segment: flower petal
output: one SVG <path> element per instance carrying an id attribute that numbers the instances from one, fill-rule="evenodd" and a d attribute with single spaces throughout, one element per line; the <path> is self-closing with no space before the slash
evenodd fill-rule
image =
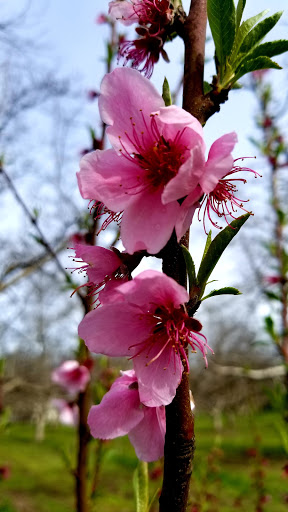
<path id="1" fill-rule="evenodd" d="M 179 169 L 177 175 L 169 181 L 163 191 L 162 198 L 163 203 L 166 204 L 173 200 L 182 198 L 186 196 L 192 191 L 193 191 L 199 182 L 199 179 L 203 171 L 205 164 L 205 160 L 203 148 L 201 143 L 198 143 L 191 151 L 190 156 Z"/>
<path id="2" fill-rule="evenodd" d="M 164 106 L 164 101 L 154 86 L 148 79 L 144 77 L 136 70 L 129 68 L 117 68 L 104 77 L 101 86 L 101 94 L 99 100 L 99 107 L 101 118 L 109 127 L 106 132 L 113 147 L 117 149 L 121 149 L 120 137 L 127 150 L 131 153 L 136 150 L 131 140 L 135 138 L 133 134 L 135 130 L 140 137 L 142 131 L 146 139 L 152 141 L 152 134 L 148 135 L 147 125 L 150 125 L 150 113 Z"/>
<path id="3" fill-rule="evenodd" d="M 200 205 L 198 201 L 203 194 L 203 192 L 200 186 L 197 186 L 186 198 L 181 205 L 175 228 L 176 232 L 178 243 L 182 237 L 190 227 L 192 223 L 192 221 L 195 211 Z"/>
<path id="4" fill-rule="evenodd" d="M 232 132 L 221 137 L 215 141 L 211 147 L 206 165 L 203 173 L 200 178 L 199 182 L 205 194 L 212 192 L 220 180 L 230 171 L 233 166 L 234 159 L 231 153 L 237 141 L 237 136 L 235 132 Z"/>
<path id="5" fill-rule="evenodd" d="M 103 439 L 110 439 L 125 435 L 139 423 L 144 417 L 144 413 L 139 400 L 139 393 L 137 387 L 133 387 L 133 383 L 137 383 L 137 379 L 132 377 L 129 379 L 125 376 L 120 376 L 114 383 L 111 388 L 104 396 L 100 404 L 92 407 L 90 410 L 87 421 L 90 428 L 91 433 L 93 437 Z"/>
<path id="6" fill-rule="evenodd" d="M 125 191 L 139 185 L 139 178 L 136 177 L 142 172 L 139 167 L 124 157 L 116 153 L 112 148 L 108 150 L 97 150 L 86 155 L 80 160 L 80 170 L 77 174 L 78 184 L 82 197 L 86 199 L 93 199 L 101 201 L 112 211 L 119 212 L 135 198 Z"/>
<path id="7" fill-rule="evenodd" d="M 145 351 L 133 359 L 134 367 L 138 380 L 140 401 L 147 406 L 152 407 L 170 404 L 176 394 L 176 390 L 181 381 L 183 369 L 182 363 L 171 347 L 164 349 L 161 355 L 155 361 L 148 363 L 160 352 L 163 347 L 163 343 L 155 342 L 147 358 L 147 352 Z"/>
<path id="8" fill-rule="evenodd" d="M 116 21 L 120 21 L 123 25 L 128 26 L 139 21 L 139 18 L 136 13 L 132 3 L 125 0 L 115 0 L 109 2 L 109 8 L 108 12 L 111 17 Z"/>
<path id="9" fill-rule="evenodd" d="M 166 275 L 158 271 L 152 270 L 147 270 L 142 272 L 131 281 L 129 281 L 118 287 L 118 293 L 124 296 L 126 301 L 139 306 L 153 311 L 153 304 L 155 309 L 159 306 L 163 305 L 177 308 L 189 300 L 189 295 L 187 291 L 173 279 Z"/>
<path id="10" fill-rule="evenodd" d="M 187 146 L 188 149 L 192 148 L 200 139 L 201 141 L 205 152 L 205 145 L 203 137 L 203 129 L 199 121 L 189 113 L 180 107 L 173 105 L 166 107 L 161 107 L 157 113 L 156 121 L 163 134 L 163 135 L 166 140 L 170 139 L 174 140 L 177 133 L 183 131 L 180 139 L 183 144 Z"/>
<path id="11" fill-rule="evenodd" d="M 151 193 L 149 191 L 141 194 L 138 194 L 134 201 L 124 210 L 121 226 L 121 236 L 123 244 L 128 253 L 132 254 L 139 250 L 145 249 L 151 254 L 155 254 L 163 248 L 171 237 L 180 206 L 176 201 L 164 206 L 161 200 L 161 192 Z"/>
<path id="12" fill-rule="evenodd" d="M 117 270 L 121 264 L 120 258 L 112 251 L 99 246 L 91 246 L 84 244 L 76 244 L 74 248 L 75 252 L 75 257 L 80 258 L 85 262 L 91 266 L 86 269 L 90 281 L 97 283 L 101 283 L 105 277 L 110 275 Z"/>
<path id="13" fill-rule="evenodd" d="M 130 355 L 129 347 L 133 344 L 138 343 L 146 339 L 149 334 L 151 327 L 140 314 L 139 308 L 118 301 L 118 303 L 106 304 L 89 312 L 80 323 L 78 330 L 79 335 L 85 342 L 88 347 L 92 352 L 99 353 L 109 356 L 114 356 L 118 357 Z"/>
<path id="14" fill-rule="evenodd" d="M 148 462 L 157 460 L 164 455 L 164 446 L 166 426 L 165 413 L 165 408 L 163 407 L 156 408 L 146 407 L 144 410 L 144 418 L 129 432 L 129 438 L 135 449 L 136 454 L 139 459 Z"/>

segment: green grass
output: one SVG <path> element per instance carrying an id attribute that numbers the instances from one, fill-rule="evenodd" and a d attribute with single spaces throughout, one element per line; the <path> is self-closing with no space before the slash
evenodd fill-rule
<path id="1" fill-rule="evenodd" d="M 201 512 L 230 512 L 235 509 L 250 512 L 255 512 L 256 491 L 253 487 L 252 476 L 255 459 L 247 457 L 247 450 L 255 446 L 255 437 L 261 454 L 265 458 L 264 473 L 265 492 L 272 498 L 263 508 L 269 512 L 287 512 L 287 506 L 284 502 L 284 495 L 288 493 L 288 481 L 283 478 L 281 470 L 288 458 L 284 453 L 276 426 L 280 419 L 276 414 L 268 413 L 246 417 L 225 418 L 221 435 L 215 436 L 211 417 L 201 415 L 196 418 L 196 438 L 197 448 L 195 454 L 191 498 L 192 502 L 201 503 Z M 34 431 L 33 426 L 16 424 L 1 434 L 0 453 L 0 466 L 7 463 L 11 469 L 11 477 L 0 482 L 0 512 L 71 512 L 75 511 L 74 500 L 74 481 L 71 472 L 75 455 L 75 433 L 72 429 L 61 426 L 51 426 L 47 428 L 45 440 L 40 443 L 34 442 Z M 137 460 L 127 438 L 123 438 L 103 444 L 103 456 L 97 493 L 95 501 L 95 512 L 135 512 L 132 481 L 133 472 L 137 464 Z M 161 479 L 151 481 L 151 494 L 161 485 Z M 91 468 L 96 445 L 95 440 L 91 445 Z M 151 469 L 160 465 L 156 463 L 151 465 Z M 241 504 L 236 508 L 237 501 Z"/>

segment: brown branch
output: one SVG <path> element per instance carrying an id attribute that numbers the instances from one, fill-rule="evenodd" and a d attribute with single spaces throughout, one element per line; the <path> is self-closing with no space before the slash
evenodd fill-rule
<path id="1" fill-rule="evenodd" d="M 190 480 L 192 472 L 192 464 L 195 446 L 194 429 L 194 417 L 191 410 L 190 401 L 189 376 L 184 364 L 184 370 L 181 382 L 172 403 L 166 406 L 166 431 L 164 453 L 164 472 L 162 492 L 160 498 L 160 512 L 185 512 L 187 508 Z M 183 36 L 185 48 L 184 80 L 183 89 L 183 108 L 196 117 L 201 123 L 205 122 L 205 106 L 203 91 L 203 79 L 207 17 L 206 0 L 192 0 L 189 13 L 183 25 Z M 177 241 L 174 232 L 163 252 L 163 272 L 173 278 L 180 284 L 186 287 L 186 266 L 181 248 Z M 180 242 L 188 248 L 189 244 L 189 230 Z"/>

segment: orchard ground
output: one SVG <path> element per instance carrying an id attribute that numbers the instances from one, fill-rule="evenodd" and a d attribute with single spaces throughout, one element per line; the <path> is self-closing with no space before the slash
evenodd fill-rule
<path id="1" fill-rule="evenodd" d="M 251 512 L 256 511 L 257 495 L 261 490 L 264 497 L 263 511 L 287 512 L 288 488 L 288 476 L 284 476 L 283 467 L 288 461 L 288 457 L 285 453 L 279 428 L 286 428 L 280 417 L 275 411 L 242 416 L 238 415 L 223 417 L 222 430 L 215 432 L 212 417 L 202 414 L 196 417 L 196 432 L 197 446 L 194 462 L 195 466 L 191 486 L 191 505 L 189 510 L 204 512 L 230 512 L 235 509 Z M 72 474 L 75 455 L 75 433 L 72 428 L 55 425 L 46 427 L 45 439 L 39 443 L 34 440 L 35 428 L 30 424 L 12 424 L 1 433 L 0 454 L 0 467 L 7 464 L 11 470 L 10 478 L 0 481 L 0 512 L 71 512 L 74 508 L 73 487 L 74 483 Z M 102 460 L 94 501 L 94 509 L 101 512 L 134 512 L 136 508 L 134 501 L 132 479 L 137 460 L 127 437 L 106 442 L 102 446 Z M 150 484 L 150 495 L 153 496 L 161 485 L 161 462 L 149 464 Z M 95 463 L 98 442 L 93 440 L 91 448 L 91 465 Z M 157 498 L 150 511 L 157 512 Z"/>

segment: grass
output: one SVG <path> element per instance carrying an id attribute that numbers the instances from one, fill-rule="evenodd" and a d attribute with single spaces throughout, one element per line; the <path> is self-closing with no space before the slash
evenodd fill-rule
<path id="1" fill-rule="evenodd" d="M 264 472 L 263 482 L 265 493 L 270 499 L 262 510 L 274 512 L 287 512 L 287 506 L 284 502 L 288 480 L 283 478 L 282 469 L 288 458 L 283 452 L 281 441 L 277 428 L 277 423 L 280 419 L 274 412 L 247 417 L 239 416 L 225 418 L 221 434 L 215 435 L 211 417 L 201 414 L 196 419 L 196 431 L 197 447 L 194 460 L 194 468 L 191 486 L 191 502 L 202 512 L 230 512 L 235 509 L 247 512 L 254 512 L 257 490 L 253 485 L 252 473 L 257 469 L 256 465 L 257 457 L 247 457 L 247 450 L 257 447 L 259 460 L 265 458 L 261 468 Z M 48 426 L 44 441 L 35 443 L 33 425 L 12 424 L 1 436 L 0 453 L 0 465 L 8 464 L 11 469 L 11 477 L 0 482 L 0 512 L 68 512 L 75 511 L 72 469 L 75 453 L 75 433 L 71 428 L 60 426 Z M 95 512 L 135 512 L 132 481 L 133 472 L 137 464 L 137 460 L 127 438 L 123 438 L 103 444 L 103 457 L 95 503 Z M 151 494 L 161 485 L 161 477 L 151 480 Z M 91 464 L 96 451 L 97 441 L 92 441 L 91 446 Z M 150 472 L 159 467 L 159 463 L 150 464 Z"/>

